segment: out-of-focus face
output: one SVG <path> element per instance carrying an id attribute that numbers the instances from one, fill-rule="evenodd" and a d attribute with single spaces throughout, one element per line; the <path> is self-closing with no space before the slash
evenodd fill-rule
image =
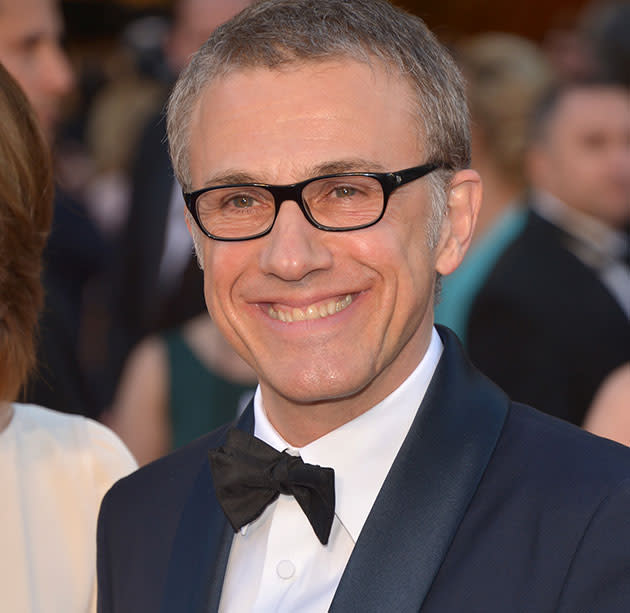
<path id="1" fill-rule="evenodd" d="M 599 219 L 612 227 L 621 227 L 630 222 L 630 93 L 620 88 L 612 87 L 591 87 L 573 90 L 565 94 L 550 118 L 545 137 L 532 153 L 532 178 L 535 185 L 546 190 L 570 206 Z"/>
<path id="2" fill-rule="evenodd" d="M 46 134 L 51 138 L 56 123 L 59 118 L 62 102 L 73 86 L 73 75 L 67 58 L 60 46 L 60 39 L 63 29 L 61 18 L 55 0 L 0 0 L 0 60 L 19 84 L 32 104 Z"/>
<path id="3" fill-rule="evenodd" d="M 167 53 L 171 67 L 175 73 L 179 73 L 188 63 L 189 59 L 207 39 L 216 28 L 234 16 L 250 4 L 253 0 L 179 0 L 176 9 L 176 15 L 174 25 L 167 44 Z"/>
<path id="4" fill-rule="evenodd" d="M 215 323 L 258 375 L 267 412 L 276 427 L 279 412 L 297 408 L 303 420 L 316 419 L 308 406 L 336 415 L 341 423 L 364 411 L 393 391 L 415 368 L 429 344 L 433 319 L 433 296 L 436 270 L 448 275 L 457 265 L 461 253 L 453 243 L 448 218 L 438 246 L 431 250 L 427 240 L 427 224 L 431 214 L 430 185 L 426 177 L 403 186 L 392 194 L 384 218 L 371 228 L 339 233 L 322 231 L 309 224 L 295 202 L 284 201 L 272 231 L 264 237 L 242 242 L 223 242 L 202 238 L 206 301 Z M 210 83 L 201 98 L 192 117 L 190 157 L 193 189 L 228 182 L 257 182 L 287 184 L 334 171 L 396 171 L 426 162 L 409 84 L 379 67 L 346 61 L 311 64 L 275 71 L 261 68 L 235 72 Z M 463 171 L 456 181 L 462 199 L 469 191 L 464 179 L 477 179 L 473 171 Z"/>

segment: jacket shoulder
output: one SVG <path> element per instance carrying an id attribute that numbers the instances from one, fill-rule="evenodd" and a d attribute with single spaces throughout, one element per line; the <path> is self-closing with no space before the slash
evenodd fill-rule
<path id="1" fill-rule="evenodd" d="M 573 500 L 575 504 L 596 505 L 611 491 L 630 478 L 630 449 L 616 442 L 596 436 L 562 420 L 543 413 L 526 405 L 513 403 L 495 452 L 507 470 L 512 470 L 514 481 L 521 483 L 522 487 L 535 486 L 538 493 L 545 491 L 547 496 Z"/>
<path id="2" fill-rule="evenodd" d="M 224 442 L 226 433 L 231 425 L 226 425 L 215 431 L 201 437 L 181 448 L 140 468 L 127 477 L 117 482 L 110 490 L 107 495 L 111 500 L 112 505 L 123 504 L 129 511 L 129 505 L 140 506 L 147 504 L 153 505 L 163 498 L 163 504 L 179 500 L 188 493 L 200 469 L 208 458 L 207 454 L 210 449 L 218 447 Z"/>
<path id="3" fill-rule="evenodd" d="M 97 551 L 99 611 L 159 611 L 173 548 L 176 542 L 179 526 L 191 498 L 204 500 L 213 495 L 207 450 L 221 445 L 230 426 L 228 425 L 191 443 L 185 447 L 138 470 L 115 484 L 102 501 L 98 522 Z"/>

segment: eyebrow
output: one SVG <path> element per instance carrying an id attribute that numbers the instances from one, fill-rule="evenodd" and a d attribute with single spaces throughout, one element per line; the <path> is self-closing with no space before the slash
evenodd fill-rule
<path id="1" fill-rule="evenodd" d="M 305 180 L 323 175 L 350 172 L 384 172 L 385 168 L 381 163 L 371 160 L 360 158 L 338 160 L 327 162 L 310 167 L 301 180 Z M 246 172 L 232 169 L 207 177 L 203 187 L 222 185 L 226 185 L 246 183 L 253 183 L 268 184 L 268 182 L 259 176 L 254 175 Z"/>
<path id="2" fill-rule="evenodd" d="M 385 166 L 373 160 L 368 160 L 361 158 L 355 158 L 357 159 L 341 160 L 329 162 L 317 166 L 312 169 L 314 176 L 325 174 L 331 174 L 347 172 L 385 172 Z"/>

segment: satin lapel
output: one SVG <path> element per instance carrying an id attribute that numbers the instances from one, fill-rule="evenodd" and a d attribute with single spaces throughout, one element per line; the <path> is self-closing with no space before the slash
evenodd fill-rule
<path id="1" fill-rule="evenodd" d="M 331 612 L 344 613 L 355 610 L 364 613 L 390 611 L 401 613 L 419 611 L 492 454 L 507 414 L 509 402 L 506 396 L 475 370 L 465 357 L 455 336 L 445 328 L 437 327 L 444 344 L 444 351 L 423 402 L 361 533 L 345 570 L 330 608 Z"/>
<path id="2" fill-rule="evenodd" d="M 222 586 L 234 532 L 228 523 L 214 495 L 211 473 L 205 456 L 180 518 L 169 563 L 162 604 L 161 613 L 201 613 L 214 612 L 218 610 Z M 253 406 L 251 402 L 235 427 L 253 433 Z M 217 447 L 223 443 L 225 432 L 222 439 L 217 442 Z"/>

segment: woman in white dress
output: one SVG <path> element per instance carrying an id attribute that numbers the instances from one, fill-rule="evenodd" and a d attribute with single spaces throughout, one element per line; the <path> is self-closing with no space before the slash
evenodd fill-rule
<path id="1" fill-rule="evenodd" d="M 35 360 L 34 332 L 43 297 L 40 281 L 41 257 L 51 223 L 53 190 L 49 153 L 26 97 L 0 64 L 0 610 L 4 613 L 76 613 L 96 610 L 95 546 L 97 513 L 103 495 L 115 481 L 135 469 L 135 461 L 118 438 L 102 425 L 82 417 L 57 413 L 37 406 L 15 403 L 16 398 Z"/>

